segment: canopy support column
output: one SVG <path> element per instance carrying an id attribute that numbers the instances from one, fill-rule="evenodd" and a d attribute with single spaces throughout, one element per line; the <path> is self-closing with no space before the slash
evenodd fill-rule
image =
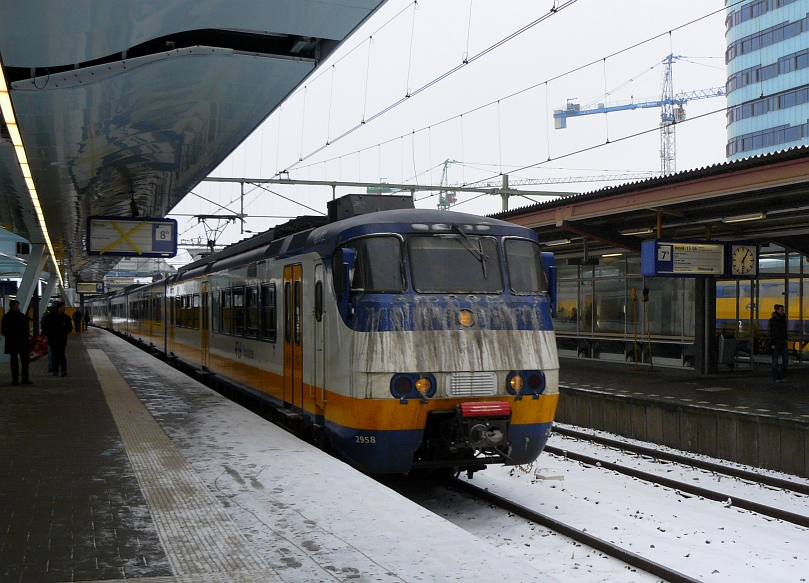
<path id="1" fill-rule="evenodd" d="M 49 257 L 46 251 L 46 245 L 43 243 L 35 243 L 31 245 L 31 253 L 17 293 L 17 299 L 20 303 L 20 310 L 24 313 L 27 311 L 33 295 L 34 289 L 38 284 L 41 274 L 44 269 Z"/>

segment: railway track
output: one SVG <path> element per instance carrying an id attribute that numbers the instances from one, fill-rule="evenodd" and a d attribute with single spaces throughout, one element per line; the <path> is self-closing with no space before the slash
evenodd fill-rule
<path id="1" fill-rule="evenodd" d="M 689 494 L 724 503 L 773 518 L 809 528 L 809 517 L 721 492 L 665 477 L 594 457 L 551 446 L 546 446 L 545 452 L 589 465 L 599 467 Z M 684 465 L 742 478 L 758 483 L 781 488 L 800 493 L 808 493 L 801 484 L 734 468 L 730 468 L 673 454 L 660 452 L 640 446 L 632 445 L 624 450 L 670 461 L 675 461 Z M 560 434 L 579 437 L 583 439 L 622 449 L 629 444 L 604 438 L 590 439 L 592 436 L 572 430 L 564 429 Z"/>
<path id="2" fill-rule="evenodd" d="M 720 464 L 643 446 L 554 425 L 553 432 L 557 434 L 581 440 L 596 443 L 624 451 L 701 469 L 741 479 L 802 494 L 809 495 L 809 485 L 759 473 Z"/>
<path id="3" fill-rule="evenodd" d="M 699 579 L 693 578 L 661 564 L 629 551 L 609 541 L 602 539 L 533 510 L 458 478 L 450 479 L 450 484 L 460 490 L 514 514 L 528 521 L 552 530 L 622 561 L 631 566 L 661 578 L 670 583 L 698 583 Z"/>
<path id="4" fill-rule="evenodd" d="M 619 560 L 631 566 L 673 583 L 692 583 L 698 580 L 589 533 L 576 528 L 463 480 L 457 478 L 451 481 L 452 486 L 473 496 L 531 522 L 552 530 Z M 547 445 L 544 452 L 584 464 L 613 471 L 672 489 L 682 494 L 688 494 L 716 501 L 790 523 L 809 528 L 809 517 L 688 483 L 646 472 L 594 457 Z M 805 495 L 809 494 L 809 487 L 805 484 L 676 454 L 561 427 L 554 427 L 554 432 L 560 435 L 600 444 L 626 452 L 742 479 L 751 482 Z"/>

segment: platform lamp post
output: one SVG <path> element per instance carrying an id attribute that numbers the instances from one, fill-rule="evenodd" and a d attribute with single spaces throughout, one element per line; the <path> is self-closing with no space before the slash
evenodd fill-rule
<path id="1" fill-rule="evenodd" d="M 639 371 L 643 369 L 639 366 L 638 355 L 637 323 L 637 296 L 636 287 L 631 287 L 631 296 L 633 308 L 633 336 L 634 358 L 635 365 L 632 370 Z"/>
<path id="2" fill-rule="evenodd" d="M 644 305 L 645 324 L 647 335 L 649 349 L 650 365 L 650 370 L 653 371 L 653 360 L 652 353 L 651 334 L 648 313 L 649 291 L 649 287 L 643 287 L 641 299 Z"/>

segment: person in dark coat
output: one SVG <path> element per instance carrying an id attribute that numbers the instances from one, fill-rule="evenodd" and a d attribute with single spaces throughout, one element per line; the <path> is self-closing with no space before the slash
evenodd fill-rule
<path id="1" fill-rule="evenodd" d="M 57 302 L 54 306 L 55 310 L 51 311 L 43 320 L 43 332 L 47 335 L 48 343 L 51 348 L 53 364 L 53 376 L 59 375 L 61 368 L 61 377 L 67 376 L 67 365 L 65 352 L 69 333 L 73 330 L 73 325 L 70 317 L 65 313 L 66 305 L 62 302 Z"/>
<path id="2" fill-rule="evenodd" d="M 90 321 L 91 321 L 90 311 L 89 309 L 85 312 L 84 317 L 84 331 L 88 330 Z"/>
<path id="3" fill-rule="evenodd" d="M 5 353 L 10 355 L 10 360 L 12 376 L 12 385 L 20 385 L 20 372 L 17 358 L 18 354 L 22 365 L 22 384 L 34 384 L 29 378 L 29 353 L 30 349 L 29 334 L 29 317 L 21 312 L 19 302 L 12 299 L 9 304 L 9 312 L 4 315 L 0 324 L 0 333 L 5 339 Z"/>
<path id="4" fill-rule="evenodd" d="M 772 316 L 769 320 L 768 328 L 772 353 L 772 370 L 773 382 L 780 383 L 786 382 L 785 378 L 789 359 L 788 343 L 787 320 L 785 313 L 785 307 L 780 304 L 775 304 Z M 779 357 L 782 364 L 779 366 Z"/>
<path id="5" fill-rule="evenodd" d="M 74 324 L 74 329 L 76 334 L 80 334 L 82 331 L 83 313 L 78 309 L 76 309 L 72 316 Z"/>

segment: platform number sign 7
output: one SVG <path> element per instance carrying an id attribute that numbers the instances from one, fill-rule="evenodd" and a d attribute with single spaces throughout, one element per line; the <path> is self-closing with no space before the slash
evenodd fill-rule
<path id="1" fill-rule="evenodd" d="M 657 253 L 657 257 L 659 262 L 670 262 L 672 259 L 672 246 L 668 245 L 659 245 Z"/>

